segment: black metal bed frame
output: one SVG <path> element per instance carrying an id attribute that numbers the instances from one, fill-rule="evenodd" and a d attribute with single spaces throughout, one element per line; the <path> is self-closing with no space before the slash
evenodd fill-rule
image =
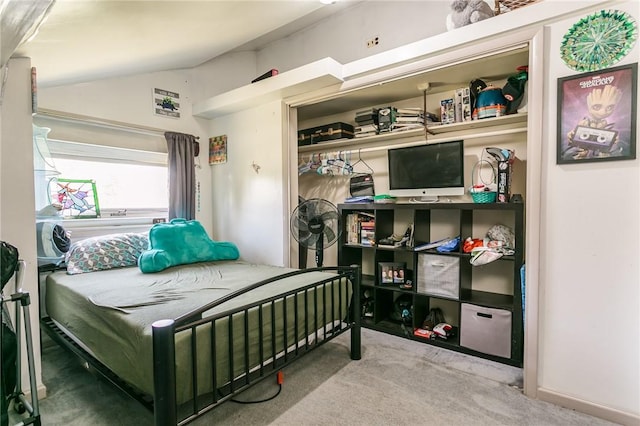
<path id="1" fill-rule="evenodd" d="M 77 343 L 61 331 L 49 317 L 41 318 L 41 325 L 54 341 L 80 357 L 109 381 L 153 412 L 156 426 L 187 424 L 264 379 L 273 375 L 289 364 L 348 330 L 352 331 L 350 356 L 353 361 L 361 359 L 360 290 L 360 268 L 356 266 L 346 267 L 326 267 L 297 270 L 258 282 L 205 305 L 176 319 L 165 319 L 154 322 L 152 326 L 154 395 L 150 396 L 142 393 L 121 379 L 106 366 L 94 358 Z M 209 379 L 212 392 L 206 395 L 198 395 L 199 379 L 196 356 L 204 350 L 211 355 L 211 365 L 216 366 L 216 322 L 222 320 L 228 321 L 229 342 L 233 341 L 233 318 L 242 314 L 244 341 L 242 347 L 244 363 L 241 375 L 235 375 L 234 356 L 236 350 L 232 344 L 228 345 L 228 370 L 232 378 L 221 387 L 217 385 L 216 369 L 212 367 L 212 375 Z M 242 306 L 212 315 L 204 316 L 208 311 L 245 293 L 280 280 L 314 271 L 335 272 L 331 277 Z M 176 389 L 176 335 L 182 332 L 190 333 L 191 373 L 191 386 L 193 398 L 185 403 L 178 404 Z M 293 322 L 294 331 L 304 330 L 305 339 L 288 342 L 286 331 L 284 335 L 284 350 L 276 353 L 275 318 L 276 303 L 280 304 L 284 325 Z M 249 310 L 257 311 L 259 327 L 258 349 L 260 362 L 256 365 L 249 365 Z M 206 326 L 211 336 L 209 349 L 199 345 L 196 332 Z M 264 345 L 264 327 L 271 330 L 271 353 L 266 353 Z M 332 319 L 346 308 L 348 315 L 338 325 Z M 287 318 L 287 303 L 293 303 L 294 319 Z M 343 306 L 343 293 L 347 298 L 349 286 L 352 290 L 351 299 L 347 306 Z M 310 306 L 314 311 L 313 330 L 307 320 Z M 301 296 L 305 302 L 301 313 L 297 301 Z M 330 307 L 326 296 L 327 285 L 330 285 Z M 262 314 L 268 305 L 271 316 Z M 323 297 L 319 301 L 318 290 L 322 290 Z M 335 291 L 339 291 L 335 307 Z M 326 319 L 328 311 L 331 315 L 331 320 Z M 317 317 L 321 307 L 322 318 Z M 323 324 L 319 334 L 318 324 Z"/>

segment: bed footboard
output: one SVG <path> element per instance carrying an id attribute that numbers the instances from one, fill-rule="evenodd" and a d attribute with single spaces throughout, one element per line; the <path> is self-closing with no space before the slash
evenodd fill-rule
<path id="1" fill-rule="evenodd" d="M 154 415 L 156 425 L 180 425 L 188 423 L 258 382 L 276 373 L 290 363 L 348 330 L 351 332 L 351 360 L 361 359 L 360 311 L 360 271 L 358 266 L 348 267 L 326 267 L 295 271 L 256 283 L 179 318 L 156 321 L 153 325 Z M 217 307 L 250 291 L 282 280 L 295 278 L 313 272 L 331 272 L 321 279 L 274 296 L 221 312 L 210 314 Z"/>

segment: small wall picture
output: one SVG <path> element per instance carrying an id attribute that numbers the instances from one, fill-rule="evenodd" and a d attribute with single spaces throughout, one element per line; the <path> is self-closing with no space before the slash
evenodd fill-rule
<path id="1" fill-rule="evenodd" d="M 637 84 L 637 63 L 576 75 L 558 79 L 558 114 L 557 164 L 623 160 L 636 158 Z"/>
<path id="2" fill-rule="evenodd" d="M 180 97 L 179 93 L 159 88 L 153 88 L 153 106 L 154 114 L 157 115 L 172 118 L 180 118 Z"/>
<path id="3" fill-rule="evenodd" d="M 209 138 L 209 163 L 210 165 L 226 163 L 227 161 L 227 135 L 221 135 Z"/>
<path id="4" fill-rule="evenodd" d="M 401 285 L 405 284 L 406 263 L 402 262 L 379 262 L 380 285 Z"/>
<path id="5" fill-rule="evenodd" d="M 95 180 L 69 179 L 58 178 L 57 180 L 53 180 L 50 187 L 51 204 L 60 210 L 60 213 L 63 218 L 95 218 L 100 217 L 100 210 Z"/>

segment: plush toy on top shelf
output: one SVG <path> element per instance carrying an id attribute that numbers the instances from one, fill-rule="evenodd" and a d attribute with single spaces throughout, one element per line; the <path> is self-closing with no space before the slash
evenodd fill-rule
<path id="1" fill-rule="evenodd" d="M 483 0 L 453 0 L 451 4 L 451 13 L 447 15 L 447 20 L 446 25 L 448 31 L 458 28 L 489 18 L 494 16 L 494 12 L 490 5 Z"/>

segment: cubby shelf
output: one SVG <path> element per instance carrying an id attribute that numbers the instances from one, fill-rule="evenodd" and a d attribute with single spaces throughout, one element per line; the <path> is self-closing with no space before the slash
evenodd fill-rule
<path id="1" fill-rule="evenodd" d="M 522 366 L 524 342 L 521 276 L 520 271 L 524 264 L 524 205 L 519 203 L 484 203 L 380 204 L 371 203 L 367 204 L 338 204 L 339 210 L 344 229 L 341 235 L 338 248 L 338 264 L 343 265 L 360 264 L 363 269 L 362 281 L 368 305 L 368 316 L 363 316 L 363 326 L 369 328 L 516 366 Z M 478 226 L 473 214 L 488 210 L 493 218 L 512 228 L 515 238 L 514 254 L 500 258 L 495 262 L 500 268 L 494 269 L 490 266 L 472 266 L 469 261 L 471 255 L 463 252 L 461 248 L 453 252 L 440 253 L 436 250 L 414 251 L 410 248 L 393 248 L 347 244 L 349 223 L 353 223 L 351 215 L 365 213 L 375 218 L 375 240 L 385 237 L 388 231 L 393 228 L 397 217 L 412 218 L 414 226 L 414 235 L 429 241 L 438 226 L 455 227 L 463 239 Z M 446 320 L 454 327 L 454 334 L 447 339 L 426 339 L 413 334 L 414 329 L 420 327 L 432 307 L 447 306 Z M 498 313 L 495 318 L 508 318 L 508 332 L 496 330 L 496 338 L 510 348 L 509 356 L 495 355 L 491 349 L 463 343 L 463 336 L 483 332 L 491 333 L 493 311 Z M 382 284 L 378 266 L 381 263 L 406 263 L 406 275 L 413 283 L 412 289 L 402 289 L 399 284 Z M 397 297 L 408 294 L 412 298 L 412 324 L 406 325 L 390 320 Z M 478 316 L 488 329 L 476 329 L 463 319 L 466 306 L 478 311 Z M 445 276 L 430 263 L 420 262 L 422 254 L 426 254 L 436 262 L 452 263 L 456 266 Z M 449 292 L 452 279 L 456 279 L 452 293 L 441 294 L 438 286 L 441 279 Z M 498 290 L 491 288 L 495 281 L 506 283 L 506 288 Z M 445 215 L 438 215 L 436 211 L 446 211 Z M 394 226 L 407 226 L 403 223 Z M 436 223 L 443 220 L 448 223 Z"/>

